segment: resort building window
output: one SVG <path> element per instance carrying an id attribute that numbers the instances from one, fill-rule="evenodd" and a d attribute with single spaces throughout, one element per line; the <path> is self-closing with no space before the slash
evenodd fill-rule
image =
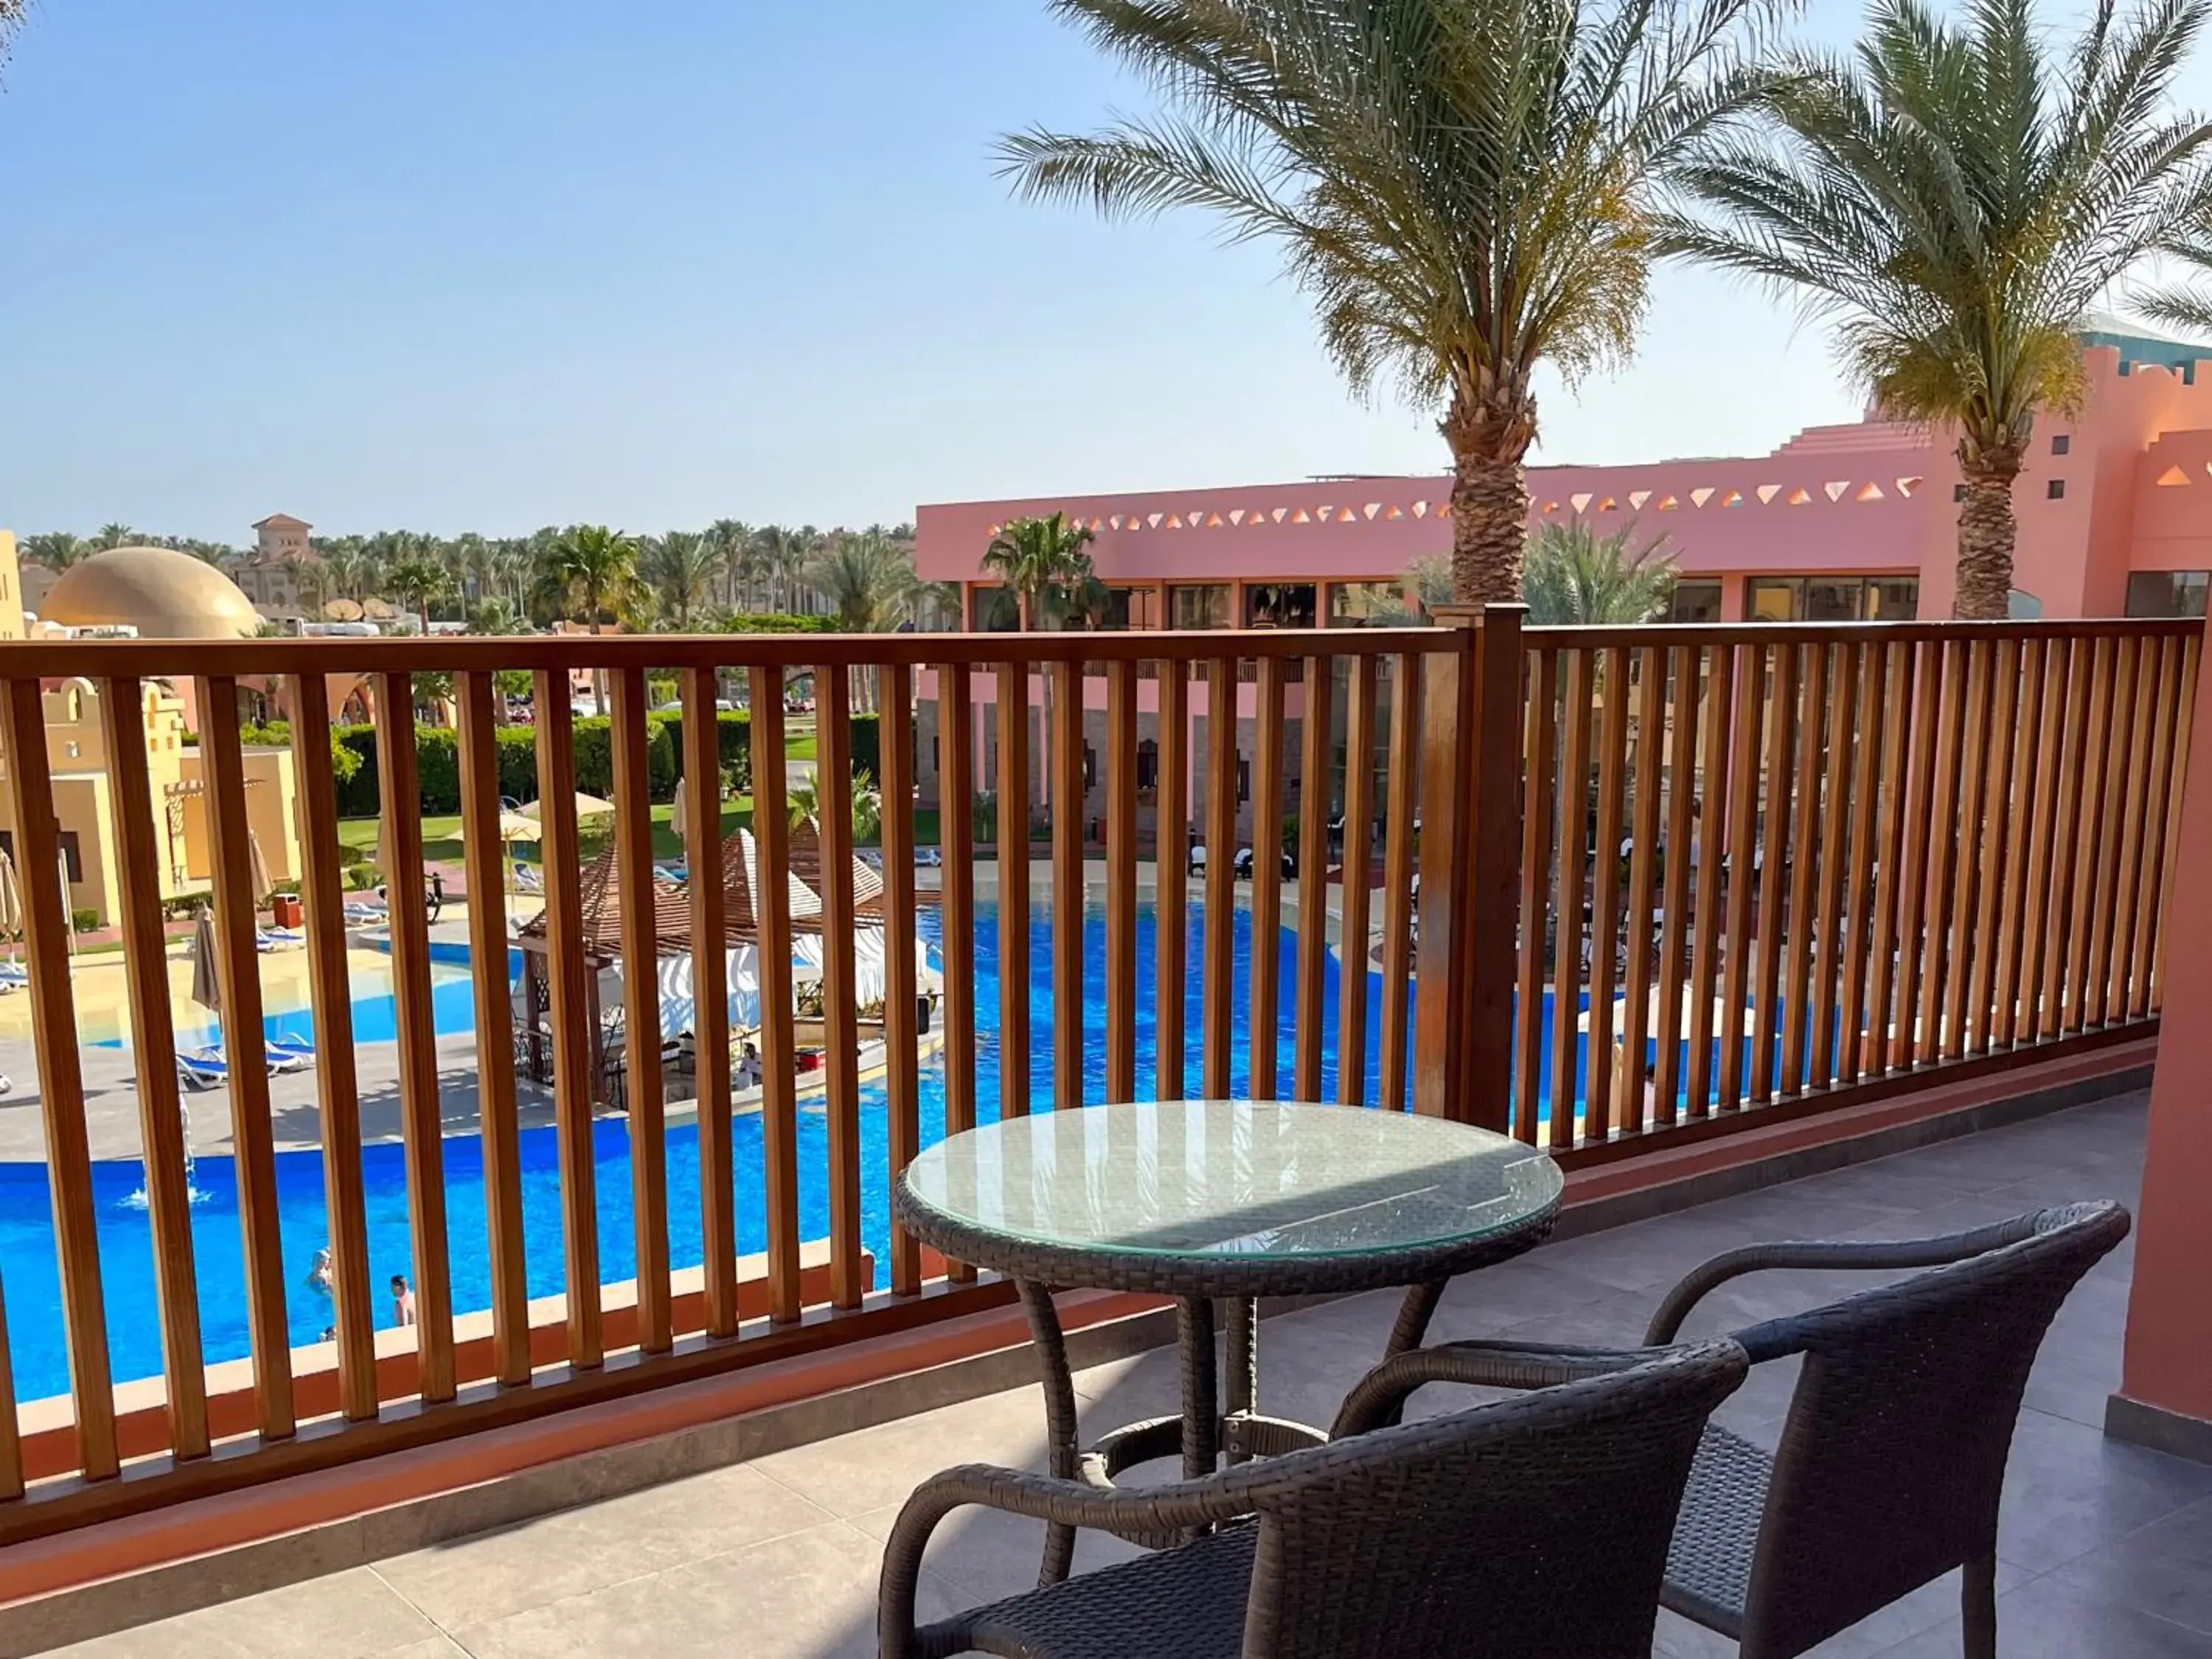
<path id="1" fill-rule="evenodd" d="M 2064 498 L 2066 487 L 2065 481 L 2058 477 L 2047 481 L 2046 489 L 2046 500 L 2059 500 Z"/>
<path id="2" fill-rule="evenodd" d="M 2055 456 L 2066 456 L 2070 451 L 2070 434 L 2060 434 L 2052 437 L 2051 453 Z"/>
<path id="3" fill-rule="evenodd" d="M 2133 572 L 2129 580 L 2125 614 L 2136 618 L 2198 618 L 2207 616 L 2208 586 L 2212 586 L 2212 572 L 2198 571 Z"/>
<path id="4" fill-rule="evenodd" d="M 1226 583 L 1176 586 L 1168 589 L 1170 627 L 1182 630 L 1225 629 L 1231 626 L 1231 588 Z"/>
<path id="5" fill-rule="evenodd" d="M 1917 616 L 1918 579 L 1864 579 L 1855 577 L 1755 578 L 1750 582 L 1748 614 L 1752 620 L 1779 622 L 1844 622 L 1864 620 L 1910 620 Z"/>
<path id="6" fill-rule="evenodd" d="M 1244 627 L 1272 627 L 1280 629 L 1311 629 L 1316 625 L 1318 612 L 1318 590 L 1316 583 L 1296 584 L 1249 584 L 1244 590 L 1245 609 Z"/>
<path id="7" fill-rule="evenodd" d="M 1684 580 L 1675 582 L 1670 599 L 1666 621 L 1674 623 L 1712 623 L 1722 620 L 1722 584 L 1717 580 Z"/>
<path id="8" fill-rule="evenodd" d="M 1395 581 L 1334 582 L 1328 586 L 1328 627 L 1362 627 L 1401 625 L 1408 621 L 1407 608 L 1401 585 Z"/>

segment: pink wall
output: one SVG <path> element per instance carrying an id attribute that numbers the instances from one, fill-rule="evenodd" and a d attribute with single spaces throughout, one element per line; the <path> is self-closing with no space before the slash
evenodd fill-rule
<path id="1" fill-rule="evenodd" d="M 2166 1413 L 2212 1424 L 2212 933 L 2200 924 L 2212 911 L 2212 765 L 2191 766 L 2184 787 L 2174 887 L 2168 899 L 2175 925 L 2168 929 L 2163 1006 L 2137 1230 L 2122 1392 L 2127 1398 Z M 2212 735 L 2212 675 L 2200 676 L 2193 720 L 2195 732 Z"/>
<path id="2" fill-rule="evenodd" d="M 1952 601 L 1957 469 L 1949 437 L 1881 420 L 1805 429 L 1768 457 L 1674 459 L 1620 466 L 1547 466 L 1530 470 L 1531 520 L 1583 519 L 1606 532 L 1633 517 L 1643 532 L 1668 534 L 1685 576 L 1867 573 L 1917 574 L 1923 616 L 1947 615 Z M 917 510 L 917 560 L 925 580 L 975 581 L 982 550 L 1007 519 L 1061 510 L 1094 527 L 1098 571 L 1109 581 L 1392 579 L 1417 557 L 1448 550 L 1447 480 L 1426 475 L 1370 477 L 1313 483 L 926 505 Z M 2212 366 L 2194 386 L 2165 368 L 2141 364 L 2122 376 L 2116 349 L 2097 346 L 2084 355 L 2092 389 L 2080 417 L 2040 422 L 2016 495 L 2018 581 L 2052 617 L 2120 612 L 2130 569 L 2212 568 Z M 2191 482 L 2161 488 L 2154 482 L 2178 465 Z M 1726 586 L 1730 614 L 1741 613 L 1741 582 Z M 2047 495 L 2052 479 L 2064 483 L 2060 500 Z"/>

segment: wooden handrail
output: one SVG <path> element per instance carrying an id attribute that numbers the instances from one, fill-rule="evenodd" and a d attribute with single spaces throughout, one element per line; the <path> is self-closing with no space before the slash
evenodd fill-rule
<path id="1" fill-rule="evenodd" d="M 1139 1092 L 1149 1026 L 1156 1093 L 1280 1093 L 1435 1113 L 1510 1131 L 1572 1162 L 1595 1162 L 2154 1030 L 2202 628 L 2172 620 L 1539 629 L 1495 606 L 1427 628 L 1189 632 L 0 642 L 0 732 L 12 788 L 74 1399 L 73 1454 L 40 1431 L 29 1482 L 0 1329 L 0 1541 L 971 1310 L 1006 1295 L 885 1222 L 873 1197 L 933 1133 L 934 1040 L 941 1029 L 943 1127 Z M 166 1406 L 118 1415 L 107 1343 L 41 680 L 88 676 L 100 690 L 155 1265 Z M 250 1413 L 207 1384 L 169 1001 L 161 840 L 149 778 L 145 678 L 196 683 L 253 1375 Z M 262 1025 L 240 692 L 276 680 L 289 702 L 337 1355 L 293 1374 Z M 409 1261 L 418 1324 L 410 1351 L 379 1354 L 357 1062 L 327 676 L 366 675 L 375 703 Z M 447 1158 L 435 1017 L 412 678 L 453 673 L 490 1285 L 459 1309 L 446 1259 Z M 518 1034 L 510 1002 L 496 672 L 533 676 L 546 914 Z M 564 1283 L 556 1310 L 529 1297 L 521 1054 L 550 1090 Z M 578 816 L 573 673 L 610 688 L 611 862 L 588 872 Z M 672 672 L 681 703 L 688 895 L 656 904 L 653 805 L 670 781 L 650 700 Z M 719 692 L 733 669 L 750 688 L 750 851 L 723 840 Z M 814 679 L 817 819 L 793 845 L 786 782 L 787 677 Z M 671 1267 L 682 1108 L 664 1103 L 688 1073 L 697 1115 L 700 1268 Z M 757 952 L 757 1175 L 750 1164 L 754 1076 L 735 1074 L 726 949 L 741 937 Z M 854 750 L 873 712 L 882 798 L 882 893 L 854 846 Z M 692 1054 L 663 1062 L 659 966 L 680 948 L 693 977 Z M 1050 1006 L 1030 975 L 1035 858 L 1049 861 Z M 994 903 L 976 889 L 976 784 L 995 787 Z M 620 957 L 626 1054 L 617 1079 L 595 974 Z M 627 1198 L 636 1268 L 603 1284 L 601 1228 Z M 795 1013 L 793 943 L 822 949 L 821 1018 Z M 1085 912 L 1103 897 L 1103 1003 L 1086 999 Z M 861 1020 L 862 939 L 880 926 L 884 1007 Z M 1193 803 L 1202 803 L 1204 936 L 1188 937 Z M 1294 811 L 1296 918 L 1289 939 L 1278 848 Z M 1031 1098 L 1030 1054 L 1048 1018 L 1054 1086 Z M 1139 962 L 1147 833 L 1156 956 Z M 618 1132 L 629 1180 L 603 1194 L 600 1160 Z M 944 872 L 933 891 L 922 815 L 934 805 Z M 996 927 L 994 1006 L 976 934 Z M 924 957 L 935 902 L 943 999 Z M 1043 798 L 1049 838 L 1032 844 L 1032 794 Z"/>

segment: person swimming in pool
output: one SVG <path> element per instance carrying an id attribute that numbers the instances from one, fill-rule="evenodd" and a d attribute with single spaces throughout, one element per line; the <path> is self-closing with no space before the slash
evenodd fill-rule
<path id="1" fill-rule="evenodd" d="M 401 1327 L 412 1327 L 417 1322 L 415 1296 L 406 1276 L 395 1273 L 389 1282 L 394 1304 L 395 1324 Z"/>

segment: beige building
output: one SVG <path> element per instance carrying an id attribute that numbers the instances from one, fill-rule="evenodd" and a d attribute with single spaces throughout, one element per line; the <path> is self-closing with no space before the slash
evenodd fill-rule
<path id="1" fill-rule="evenodd" d="M 309 608 L 295 572 L 296 565 L 321 563 L 313 546 L 310 523 L 279 512 L 255 523 L 256 546 L 236 570 L 236 584 L 261 614 L 276 621 L 300 618 Z"/>
<path id="2" fill-rule="evenodd" d="M 236 639 L 253 634 L 261 618 L 222 573 L 186 554 L 158 547 L 128 547 L 101 551 L 74 566 L 52 584 L 40 621 L 49 628 L 131 629 L 143 639 Z M 60 832 L 62 872 L 72 911 L 91 911 L 104 926 L 118 915 L 118 873 L 100 687 L 79 677 L 49 685 L 42 691 L 47 754 Z M 185 741 L 196 725 L 192 684 L 155 680 L 139 684 L 162 897 L 180 897 L 209 890 L 214 865 L 204 805 L 201 753 Z M 290 750 L 262 748 L 245 750 L 246 817 L 272 883 L 298 877 L 295 775 Z M 22 638 L 26 630 L 12 537 L 0 532 L 0 638 Z M 14 853 L 15 815 L 11 781 L 0 757 L 0 846 Z"/>

